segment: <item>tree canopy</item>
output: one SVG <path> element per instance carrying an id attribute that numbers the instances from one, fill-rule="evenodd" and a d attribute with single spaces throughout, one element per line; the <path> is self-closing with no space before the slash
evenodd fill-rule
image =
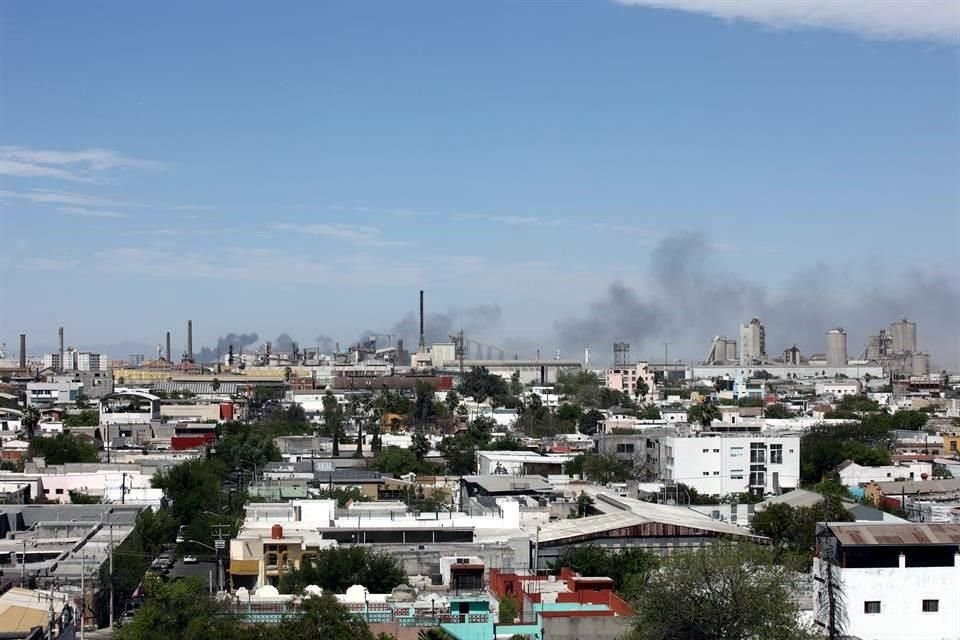
<path id="1" fill-rule="evenodd" d="M 48 465 L 58 465 L 70 463 L 91 463 L 99 461 L 99 453 L 97 448 L 90 440 L 64 433 L 51 436 L 47 436 L 32 438 L 28 452 L 29 457 L 42 457 Z"/>
<path id="2" fill-rule="evenodd" d="M 342 594 L 351 586 L 357 584 L 366 586 L 371 593 L 390 593 L 396 586 L 406 583 L 407 577 L 401 566 L 393 557 L 363 546 L 344 546 L 324 549 L 320 550 L 315 560 L 306 562 L 300 569 L 284 574 L 281 579 L 279 588 L 282 593 L 300 593 L 307 585 L 317 585 L 323 589 Z"/>
<path id="3" fill-rule="evenodd" d="M 643 590 L 636 597 L 637 618 L 631 634 L 632 640 L 805 640 L 815 637 L 800 624 L 795 596 L 796 589 L 791 572 L 774 564 L 771 554 L 761 547 L 746 544 L 732 545 L 717 544 L 702 549 L 675 553 L 668 558 L 660 570 L 651 574 Z"/>
<path id="4" fill-rule="evenodd" d="M 639 548 L 631 547 L 615 550 L 595 545 L 583 545 L 566 548 L 562 555 L 552 564 L 552 569 L 557 570 L 565 566 L 587 577 L 607 577 L 613 580 L 615 589 L 629 599 L 639 594 L 643 589 L 652 573 L 656 570 L 660 563 L 659 556 Z"/>
<path id="5" fill-rule="evenodd" d="M 499 376 L 490 372 L 486 367 L 478 366 L 465 372 L 458 388 L 460 394 L 474 398 L 478 402 L 483 402 L 488 399 L 492 399 L 495 405 L 501 405 L 504 397 L 509 396 L 509 388 L 506 380 Z"/>

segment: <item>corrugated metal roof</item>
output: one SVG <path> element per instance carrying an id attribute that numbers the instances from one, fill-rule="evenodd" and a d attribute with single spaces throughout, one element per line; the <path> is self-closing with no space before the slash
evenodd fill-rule
<path id="1" fill-rule="evenodd" d="M 839 542 L 845 546 L 861 546 L 884 545 L 903 546 L 926 545 L 939 545 L 960 546 L 960 525 L 952 524 L 896 524 L 830 523 L 829 528 Z"/>

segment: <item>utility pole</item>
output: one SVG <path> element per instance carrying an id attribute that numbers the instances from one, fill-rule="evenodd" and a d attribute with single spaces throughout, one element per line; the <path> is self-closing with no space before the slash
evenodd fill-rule
<path id="1" fill-rule="evenodd" d="M 23 543 L 23 552 L 21 558 L 21 567 L 20 586 L 22 589 L 25 585 L 25 577 L 26 555 L 26 548 L 27 542 L 25 537 Z"/>
<path id="2" fill-rule="evenodd" d="M 80 640 L 85 640 L 85 612 L 86 608 L 85 603 L 85 553 L 81 553 L 81 567 L 80 586 L 81 590 L 80 599 L 80 614 L 79 618 L 80 634 Z"/>
<path id="3" fill-rule="evenodd" d="M 112 518 L 109 523 L 109 578 L 110 582 L 109 597 L 109 626 L 111 630 L 114 628 L 114 570 L 114 564 L 113 560 L 114 556 L 113 523 L 112 525 Z"/>
<path id="4" fill-rule="evenodd" d="M 125 471 L 122 475 L 121 498 L 121 503 L 125 505 L 125 496 L 126 492 L 125 481 L 127 474 Z"/>
<path id="5" fill-rule="evenodd" d="M 668 378 L 668 365 L 669 361 L 668 356 L 668 348 L 671 343 L 669 342 L 664 342 L 664 374 L 663 379 L 664 387 L 666 387 L 666 383 Z"/>

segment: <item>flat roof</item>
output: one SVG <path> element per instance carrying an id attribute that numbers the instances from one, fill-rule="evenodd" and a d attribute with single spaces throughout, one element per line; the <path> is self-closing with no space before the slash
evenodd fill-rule
<path id="1" fill-rule="evenodd" d="M 847 547 L 866 546 L 960 546 L 960 524 L 875 524 L 853 523 L 830 523 L 826 525 L 841 544 Z"/>
<path id="2" fill-rule="evenodd" d="M 540 476 L 535 475 L 519 476 L 494 475 L 463 476 L 465 482 L 475 484 L 489 492 L 530 491 L 553 491 L 553 485 Z"/>

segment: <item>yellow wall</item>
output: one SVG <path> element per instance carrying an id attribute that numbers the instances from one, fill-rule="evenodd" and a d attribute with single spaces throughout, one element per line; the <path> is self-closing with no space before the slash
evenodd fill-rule
<path id="1" fill-rule="evenodd" d="M 949 456 L 960 456 L 960 436 L 956 435 L 943 435 L 943 454 Z"/>

